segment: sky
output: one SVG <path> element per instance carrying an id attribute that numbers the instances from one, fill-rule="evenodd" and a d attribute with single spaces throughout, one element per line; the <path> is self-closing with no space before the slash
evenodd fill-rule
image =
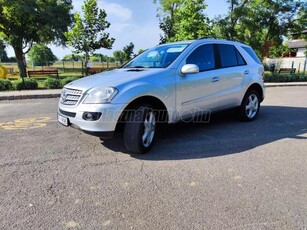
<path id="1" fill-rule="evenodd" d="M 156 18 L 158 5 L 153 3 L 153 0 L 98 0 L 98 6 L 106 11 L 107 15 L 107 19 L 111 24 L 107 31 L 111 35 L 109 36 L 116 39 L 114 44 L 112 50 L 101 49 L 96 51 L 96 53 L 101 53 L 105 55 L 112 56 L 114 50 L 121 50 L 131 42 L 133 42 L 135 46 L 134 52 L 137 53 L 139 49 L 146 49 L 154 46 L 159 43 L 160 35 L 162 32 L 159 28 L 159 21 L 157 17 Z M 205 12 L 210 18 L 227 12 L 227 5 L 225 0 L 206 0 L 205 2 L 208 6 Z M 62 59 L 64 55 L 71 54 L 74 49 L 71 47 L 66 48 L 49 45 L 56 57 Z M 81 12 L 81 5 L 83 5 L 83 0 L 73 0 L 73 12 Z M 8 56 L 14 56 L 12 48 L 7 47 Z"/>

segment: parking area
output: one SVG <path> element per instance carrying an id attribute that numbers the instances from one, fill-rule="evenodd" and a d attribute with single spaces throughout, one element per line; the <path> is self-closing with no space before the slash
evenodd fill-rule
<path id="1" fill-rule="evenodd" d="M 148 155 L 131 155 L 127 153 L 123 144 L 121 134 L 116 135 L 114 139 L 102 142 L 98 138 L 87 135 L 77 130 L 61 126 L 56 120 L 56 111 L 58 99 L 47 99 L 0 101 L 0 222 L 3 229 L 190 229 L 307 229 L 307 87 L 268 87 L 266 98 L 262 105 L 259 117 L 256 121 L 249 123 L 240 123 L 231 111 L 213 115 L 209 123 L 201 124 L 182 123 L 163 128 L 155 146 Z"/>

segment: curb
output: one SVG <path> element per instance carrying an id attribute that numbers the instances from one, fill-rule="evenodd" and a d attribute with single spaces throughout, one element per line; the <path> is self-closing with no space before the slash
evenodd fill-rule
<path id="1" fill-rule="evenodd" d="M 296 82 L 292 83 L 266 83 L 265 86 L 266 88 L 275 87 L 285 87 L 300 86 L 307 86 L 307 83 L 306 82 L 298 83 L 300 82 Z"/>
<path id="2" fill-rule="evenodd" d="M 16 95 L 4 96 L 0 96 L 0 101 L 3 100 L 14 100 L 31 99 L 38 99 L 55 98 L 59 98 L 61 94 L 41 94 L 37 95 Z"/>

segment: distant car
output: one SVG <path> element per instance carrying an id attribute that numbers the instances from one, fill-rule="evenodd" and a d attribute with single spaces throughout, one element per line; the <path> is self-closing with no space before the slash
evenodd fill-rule
<path id="1" fill-rule="evenodd" d="M 63 89 L 58 108 L 58 120 L 61 124 L 78 128 L 89 134 L 103 138 L 111 138 L 117 127 L 120 123 L 124 124 L 124 142 L 128 151 L 135 153 L 146 153 L 152 148 L 157 132 L 157 127 L 161 122 L 174 123 L 188 117 L 192 117 L 202 112 L 212 112 L 234 108 L 238 108 L 238 113 L 242 120 L 251 121 L 256 118 L 265 95 L 263 81 L 264 67 L 251 47 L 238 42 L 212 39 L 201 39 L 192 41 L 185 41 L 160 45 L 146 51 L 135 58 L 119 69 L 98 74 L 75 81 L 66 85 Z"/>

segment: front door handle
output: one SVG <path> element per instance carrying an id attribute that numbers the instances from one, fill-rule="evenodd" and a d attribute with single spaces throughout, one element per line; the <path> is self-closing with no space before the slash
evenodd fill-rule
<path id="1" fill-rule="evenodd" d="M 212 78 L 212 82 L 216 82 L 219 81 L 219 77 L 217 76 L 216 76 Z"/>
<path id="2" fill-rule="evenodd" d="M 245 70 L 244 73 L 244 75 L 248 75 L 249 74 L 249 70 Z"/>

